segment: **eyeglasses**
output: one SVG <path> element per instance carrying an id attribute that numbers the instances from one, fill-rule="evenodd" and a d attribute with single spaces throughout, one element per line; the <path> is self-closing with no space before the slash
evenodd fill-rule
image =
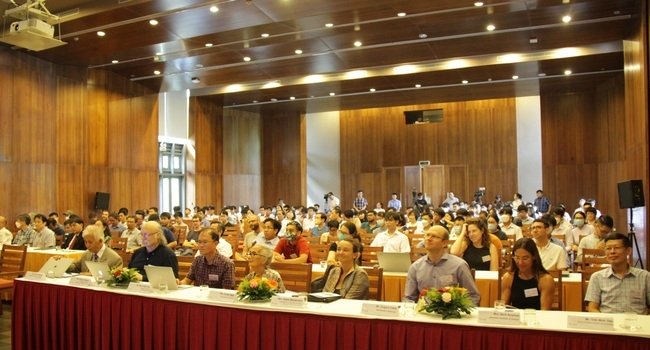
<path id="1" fill-rule="evenodd" d="M 444 238 L 439 236 L 437 236 L 433 234 L 425 233 L 424 236 L 425 239 L 431 239 L 435 238 L 437 239 L 444 240 Z"/>

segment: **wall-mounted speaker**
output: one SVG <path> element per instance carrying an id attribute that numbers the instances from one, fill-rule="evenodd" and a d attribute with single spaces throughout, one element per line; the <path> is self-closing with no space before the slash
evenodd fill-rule
<path id="1" fill-rule="evenodd" d="M 110 193 L 96 192 L 95 201 L 95 209 L 107 210 L 109 209 Z"/>
<path id="2" fill-rule="evenodd" d="M 641 207 L 645 206 L 645 204 L 642 180 L 632 180 L 624 182 L 618 183 L 619 206 L 623 209 Z"/>

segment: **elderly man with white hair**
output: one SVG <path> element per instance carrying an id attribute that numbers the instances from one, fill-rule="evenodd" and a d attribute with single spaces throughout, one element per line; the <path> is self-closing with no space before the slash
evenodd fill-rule
<path id="1" fill-rule="evenodd" d="M 76 272 L 87 273 L 89 271 L 86 265 L 86 261 L 104 262 L 108 265 L 110 269 L 121 268 L 123 264 L 122 258 L 113 250 L 104 244 L 104 233 L 103 228 L 95 225 L 89 225 L 84 230 L 82 236 L 87 249 L 80 258 L 72 263 L 68 269 L 68 272 Z"/>
<path id="2" fill-rule="evenodd" d="M 166 241 L 160 223 L 153 221 L 148 221 L 142 224 L 141 231 L 143 246 L 135 251 L 130 262 L 128 267 L 137 269 L 141 279 L 147 282 L 147 277 L 144 268 L 145 265 L 164 266 L 168 266 L 172 268 L 174 274 L 178 279 L 178 261 L 176 256 L 172 250 L 166 245 Z"/>

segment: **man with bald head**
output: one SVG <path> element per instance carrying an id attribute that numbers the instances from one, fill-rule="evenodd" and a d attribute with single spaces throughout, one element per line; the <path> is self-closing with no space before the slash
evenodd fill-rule
<path id="1" fill-rule="evenodd" d="M 1 216 L 0 217 L 0 248 L 1 250 L 3 244 L 11 244 L 13 237 L 12 233 L 6 228 L 7 221 L 5 217 Z"/>
<path id="2" fill-rule="evenodd" d="M 472 276 L 468 265 L 463 259 L 448 253 L 447 248 L 449 241 L 449 233 L 447 229 L 439 225 L 433 225 L 424 235 L 424 246 L 428 254 L 420 258 L 411 265 L 408 272 L 404 296 L 416 302 L 422 290 L 433 288 L 440 288 L 459 285 L 459 286 L 467 289 L 474 304 L 478 307 L 480 299 L 480 294 Z"/>

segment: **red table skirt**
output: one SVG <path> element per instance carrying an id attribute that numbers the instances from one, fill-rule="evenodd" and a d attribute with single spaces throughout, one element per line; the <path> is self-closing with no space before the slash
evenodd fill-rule
<path id="1" fill-rule="evenodd" d="M 650 340 L 642 338 L 574 333 L 568 333 L 419 323 L 394 320 L 361 319 L 268 311 L 260 311 L 202 305 L 62 286 L 16 280 L 12 316 L 12 345 L 14 349 L 125 349 L 348 349 L 352 350 L 373 349 L 433 349 L 456 350 L 492 349 L 535 350 L 586 349 L 595 350 L 604 349 L 647 350 L 650 346 Z"/>

